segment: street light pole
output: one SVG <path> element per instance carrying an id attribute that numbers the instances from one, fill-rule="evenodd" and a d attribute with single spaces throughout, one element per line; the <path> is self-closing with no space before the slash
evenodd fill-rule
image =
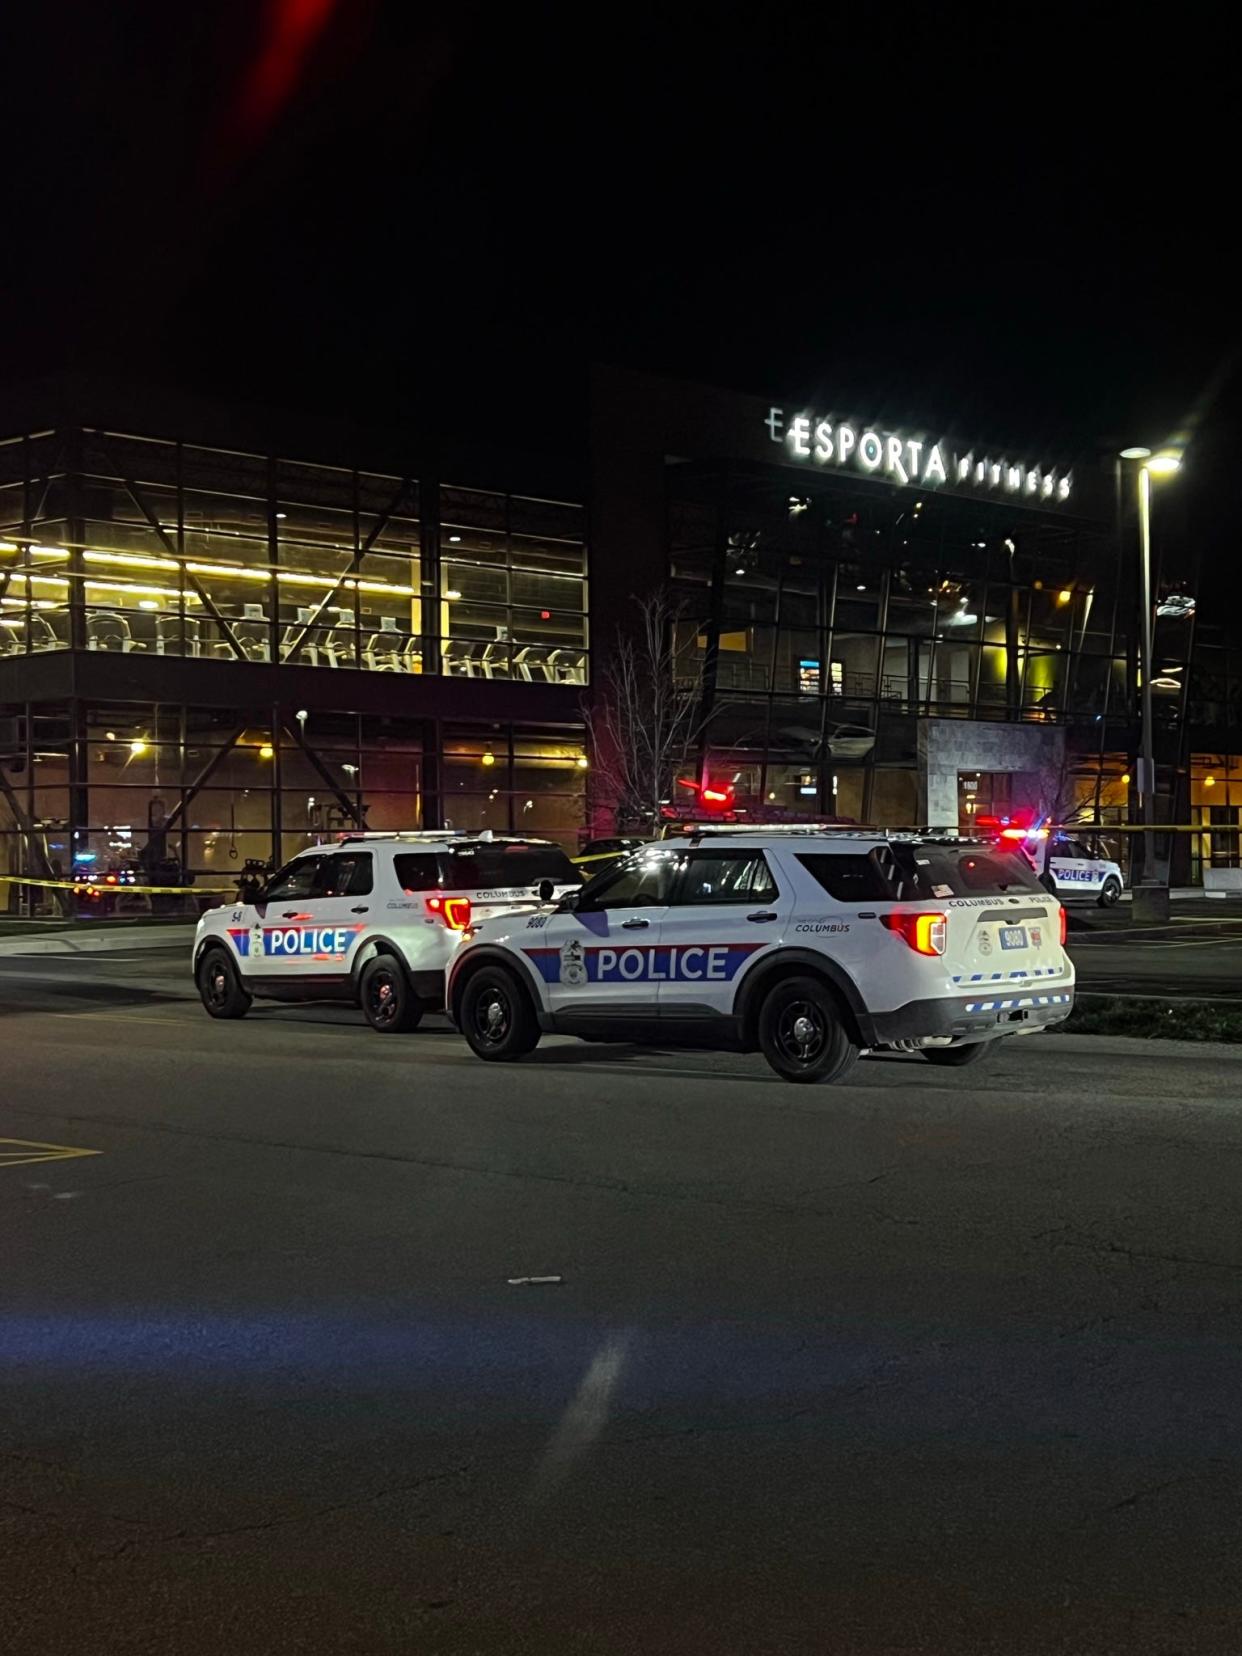
<path id="1" fill-rule="evenodd" d="M 1140 750 L 1137 773 L 1142 819 L 1142 876 L 1135 894 L 1135 918 L 1142 918 L 1139 908 L 1150 909 L 1147 918 L 1167 918 L 1168 882 L 1157 882 L 1155 847 L 1155 783 L 1154 730 L 1152 692 L 1154 672 L 1154 613 L 1151 578 L 1151 474 L 1166 475 L 1180 468 L 1180 457 L 1170 453 L 1153 456 L 1149 449 L 1136 447 L 1121 451 L 1121 459 L 1137 461 L 1140 621 L 1139 645 L 1140 697 Z"/>
<path id="2" fill-rule="evenodd" d="M 1151 483 L 1149 466 L 1144 461 L 1138 468 L 1139 581 L 1141 614 L 1140 638 L 1141 712 L 1140 754 L 1137 772 L 1143 825 L 1143 885 L 1155 884 L 1155 846 L 1153 829 L 1155 821 L 1155 768 L 1152 693 L 1153 668 L 1153 611 L 1151 587 L 1151 550 L 1150 527 Z"/>

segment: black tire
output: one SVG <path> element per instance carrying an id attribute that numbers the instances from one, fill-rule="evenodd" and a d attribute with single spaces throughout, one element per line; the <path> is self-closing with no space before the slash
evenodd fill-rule
<path id="1" fill-rule="evenodd" d="M 252 1004 L 252 997 L 243 986 L 235 964 L 224 948 L 216 947 L 204 951 L 196 968 L 195 977 L 202 1004 L 210 1016 L 219 1019 L 237 1019 L 246 1015 Z"/>
<path id="2" fill-rule="evenodd" d="M 843 1020 L 841 1009 L 833 993 L 815 978 L 798 977 L 781 980 L 767 993 L 760 1007 L 757 1028 L 758 1044 L 771 1068 L 785 1080 L 798 1083 L 832 1083 L 842 1080 L 850 1072 L 860 1053 Z"/>
<path id="3" fill-rule="evenodd" d="M 395 955 L 377 955 L 365 963 L 359 979 L 359 1000 L 368 1024 L 377 1034 L 410 1033 L 419 1026 L 424 1008 L 416 994 L 401 961 Z"/>
<path id="4" fill-rule="evenodd" d="M 1116 876 L 1109 876 L 1105 881 L 1097 900 L 1099 906 L 1103 908 L 1110 908 L 1118 902 L 1122 893 L 1122 883 Z"/>
<path id="5" fill-rule="evenodd" d="M 1059 896 L 1057 885 L 1055 880 L 1051 873 L 1046 872 L 1039 876 L 1040 883 L 1049 894 L 1055 897 Z"/>
<path id="6" fill-rule="evenodd" d="M 514 974 L 500 966 L 483 966 L 470 977 L 461 995 L 459 1026 L 473 1052 L 482 1059 L 499 1062 L 512 1061 L 532 1051 L 539 1042 L 541 1031 L 527 991 Z"/>
<path id="7" fill-rule="evenodd" d="M 980 1064 L 987 1060 L 997 1042 L 993 1040 L 986 1040 L 966 1045 L 936 1048 L 924 1048 L 921 1055 L 927 1061 L 937 1066 L 954 1068 Z"/>

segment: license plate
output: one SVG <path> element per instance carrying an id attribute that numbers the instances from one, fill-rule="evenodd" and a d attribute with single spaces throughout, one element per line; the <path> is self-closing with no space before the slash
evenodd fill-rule
<path id="1" fill-rule="evenodd" d="M 1000 947 L 1005 950 L 1018 949 L 1025 949 L 1028 945 L 1026 928 L 1019 926 L 1000 927 Z"/>

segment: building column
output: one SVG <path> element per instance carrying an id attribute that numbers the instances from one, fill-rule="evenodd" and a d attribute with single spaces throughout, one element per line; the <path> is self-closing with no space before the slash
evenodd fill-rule
<path id="1" fill-rule="evenodd" d="M 440 721 L 426 718 L 422 725 L 421 785 L 421 826 L 426 829 L 443 827 L 442 772 L 441 748 L 442 736 Z"/>

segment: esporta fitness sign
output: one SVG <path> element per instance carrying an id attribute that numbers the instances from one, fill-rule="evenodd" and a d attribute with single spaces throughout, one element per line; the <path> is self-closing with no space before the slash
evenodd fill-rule
<path id="1" fill-rule="evenodd" d="M 880 431 L 854 422 L 832 419 L 804 411 L 787 417 L 783 408 L 771 406 L 765 421 L 772 442 L 781 444 L 789 460 L 821 467 L 852 469 L 889 478 L 896 483 L 929 488 L 944 484 L 974 492 L 996 493 L 1062 503 L 1071 497 L 1072 475 L 1002 457 L 957 451 L 943 440 L 931 442 L 896 432 Z"/>

